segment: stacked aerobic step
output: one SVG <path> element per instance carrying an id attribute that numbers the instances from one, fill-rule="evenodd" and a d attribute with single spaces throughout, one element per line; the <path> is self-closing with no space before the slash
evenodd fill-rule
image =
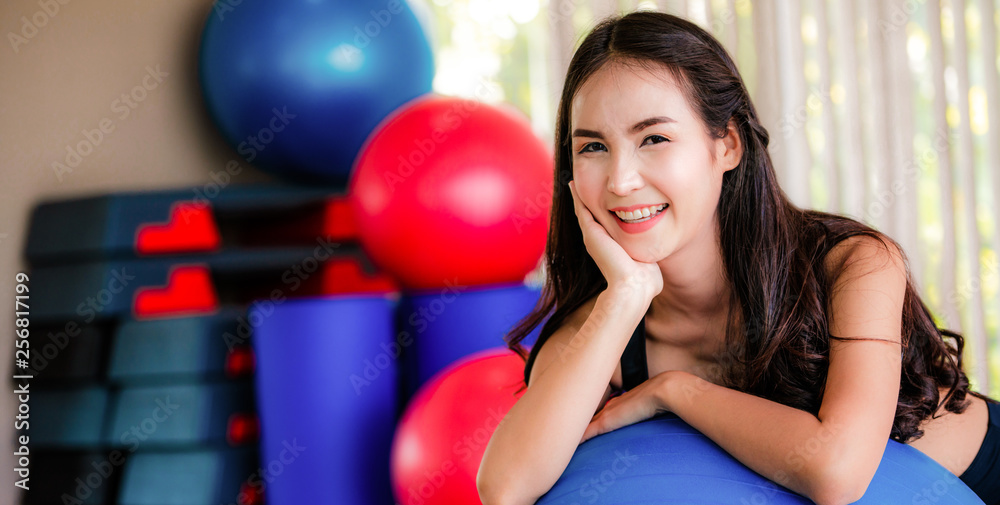
<path id="1" fill-rule="evenodd" d="M 31 217 L 26 253 L 30 269 L 32 327 L 30 369 L 18 372 L 33 375 L 31 402 L 32 481 L 24 505 L 101 504 L 140 505 L 208 505 L 261 503 L 270 476 L 259 450 L 261 432 L 254 381 L 257 361 L 251 343 L 251 315 L 266 318 L 273 308 L 298 298 L 395 292 L 395 284 L 372 267 L 357 244 L 355 225 L 345 200 L 327 190 L 277 186 L 233 186 L 140 193 L 112 194 L 40 204 Z M 304 449 L 296 439 L 282 440 L 284 461 L 294 461 Z"/>

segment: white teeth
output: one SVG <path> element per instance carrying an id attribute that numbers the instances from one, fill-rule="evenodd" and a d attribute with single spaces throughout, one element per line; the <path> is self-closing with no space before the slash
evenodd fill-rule
<path id="1" fill-rule="evenodd" d="M 665 204 L 661 204 L 661 205 L 642 208 L 631 211 L 615 211 L 615 214 L 623 221 L 639 222 L 647 219 L 657 214 L 668 206 Z"/>

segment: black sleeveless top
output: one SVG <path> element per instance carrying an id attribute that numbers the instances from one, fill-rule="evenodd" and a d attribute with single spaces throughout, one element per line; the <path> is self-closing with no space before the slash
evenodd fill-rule
<path id="1" fill-rule="evenodd" d="M 632 335 L 621 357 L 622 390 L 627 391 L 637 386 L 649 378 L 648 373 L 644 323 L 644 319 L 639 322 Z"/>
<path id="2" fill-rule="evenodd" d="M 983 442 L 971 465 L 960 475 L 960 479 L 982 499 L 987 505 L 1000 504 L 1000 403 L 988 403 L 988 428 Z"/>

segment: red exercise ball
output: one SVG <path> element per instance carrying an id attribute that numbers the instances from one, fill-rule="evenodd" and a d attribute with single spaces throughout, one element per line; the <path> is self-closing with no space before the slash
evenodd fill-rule
<path id="1" fill-rule="evenodd" d="M 348 187 L 358 224 L 362 246 L 375 263 L 410 289 L 442 287 L 448 284 L 472 285 L 522 281 L 527 273 L 536 267 L 544 249 L 552 194 L 553 162 L 549 149 L 533 133 L 528 122 L 518 112 L 470 100 L 427 95 L 398 109 L 373 132 L 360 153 Z"/>
<path id="2" fill-rule="evenodd" d="M 414 396 L 397 428 L 392 448 L 391 465 L 393 489 L 398 504 L 405 505 L 433 505 L 480 504 L 476 483 L 476 475 L 487 444 L 495 428 L 521 395 L 518 391 L 523 382 L 524 361 L 508 349 L 494 349 L 472 355 L 457 362 L 441 372 L 431 380 Z"/>

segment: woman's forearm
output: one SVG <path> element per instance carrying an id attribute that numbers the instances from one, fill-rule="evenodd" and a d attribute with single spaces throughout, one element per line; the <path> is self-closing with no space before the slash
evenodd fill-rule
<path id="1" fill-rule="evenodd" d="M 665 408 L 673 412 L 716 443 L 738 460 L 758 473 L 821 504 L 850 503 L 860 498 L 872 477 L 863 470 L 871 464 L 859 465 L 845 426 L 822 421 L 813 414 L 775 402 L 717 385 L 686 372 L 671 371 L 668 379 L 663 381 L 661 402 Z"/>
<path id="2" fill-rule="evenodd" d="M 544 345 L 557 352 L 545 368 L 535 371 L 529 387 L 496 429 L 485 451 L 477 479 L 477 484 L 484 504 L 531 504 L 551 487 L 563 472 L 576 449 L 588 424 L 603 398 L 629 336 L 644 314 L 647 305 L 625 293 L 606 291 L 600 294 L 590 316 L 571 339 L 549 341 Z"/>

